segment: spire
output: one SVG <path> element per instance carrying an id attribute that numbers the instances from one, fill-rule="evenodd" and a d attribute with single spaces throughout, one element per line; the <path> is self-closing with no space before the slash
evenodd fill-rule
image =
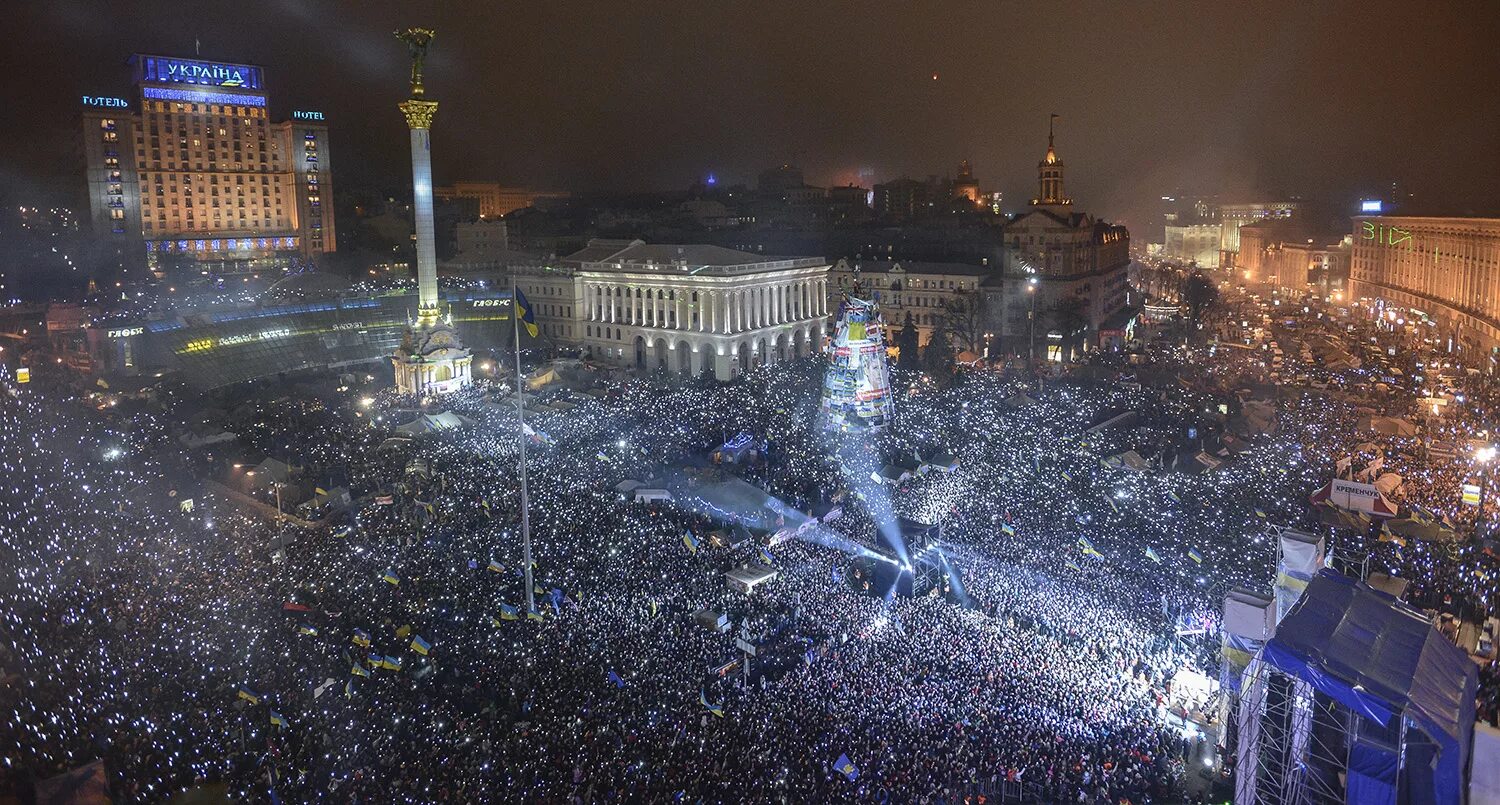
<path id="1" fill-rule="evenodd" d="M 1056 164 L 1058 161 L 1055 151 L 1054 144 L 1054 122 L 1060 116 L 1053 112 L 1049 118 L 1049 126 L 1048 145 L 1045 160 L 1046 164 Z"/>

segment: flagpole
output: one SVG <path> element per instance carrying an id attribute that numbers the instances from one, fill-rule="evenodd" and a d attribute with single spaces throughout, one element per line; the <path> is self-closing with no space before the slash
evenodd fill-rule
<path id="1" fill-rule="evenodd" d="M 528 614 L 535 611 L 534 589 L 529 519 L 525 426 L 524 421 L 523 380 L 519 343 L 519 321 L 521 313 L 513 275 L 511 279 L 513 325 L 517 403 L 519 428 L 520 456 L 519 464 L 520 476 L 521 522 L 523 541 L 523 557 L 526 610 Z"/>

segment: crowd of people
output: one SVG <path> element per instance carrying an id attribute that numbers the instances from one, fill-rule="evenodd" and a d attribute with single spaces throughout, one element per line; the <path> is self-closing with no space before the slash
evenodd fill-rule
<path id="1" fill-rule="evenodd" d="M 383 392 L 363 406 L 356 390 L 331 403 L 294 397 L 255 400 L 236 427 L 241 447 L 349 486 L 357 503 L 344 519 L 314 530 L 272 523 L 202 486 L 201 477 L 230 470 L 174 441 L 170 409 L 98 410 L 81 391 L 43 372 L 29 386 L 1 381 L 0 498 L 0 542 L 15 560 L 0 568 L 0 712 L 5 714 L 3 783 L 16 790 L 98 759 L 120 801 L 159 801 L 196 786 L 220 786 L 239 801 L 438 802 L 954 801 L 999 789 L 1040 802 L 1156 802 L 1181 800 L 1189 744 L 1164 704 L 1178 672 L 1217 673 L 1213 639 L 1178 635 L 1184 620 L 1211 625 L 1229 586 L 1269 587 L 1277 552 L 1266 523 L 1314 523 L 1306 500 L 1355 436 L 1346 407 L 1311 398 L 1282 401 L 1279 428 L 1212 472 L 1139 471 L 1105 461 L 1124 450 L 1187 443 L 1222 419 L 1202 366 L 1170 367 L 1195 382 L 1121 382 L 1118 376 L 1037 384 L 976 369 L 946 383 L 898 372 L 896 420 L 882 433 L 833 437 L 818 426 L 819 361 L 765 367 L 729 386 L 597 373 L 528 396 L 526 439 L 509 389 L 488 382 L 440 400 L 472 425 L 409 439 L 392 431 L 422 408 Z M 834 546 L 869 544 L 898 517 L 940 524 L 946 577 L 929 595 L 874 595 L 860 583 L 873 561 Z M 840 511 L 797 539 L 717 540 L 726 513 L 703 504 L 700 491 L 731 478 L 746 480 L 798 512 Z M 1388 564 L 1442 587 L 1465 566 L 1439 549 L 1377 547 Z M 521 543 L 517 451 L 527 445 L 534 609 L 528 611 Z M 867 471 L 898 458 L 952 454 L 957 466 L 886 484 Z M 723 572 L 740 564 L 771 567 L 778 575 L 747 596 L 726 587 Z M 742 432 L 760 448 L 744 465 L 715 464 L 711 451 Z M 670 490 L 673 499 L 645 502 L 619 490 L 624 479 Z M 746 669 L 735 641 L 742 625 L 767 647 Z M 1125 410 L 1140 415 L 1131 427 L 1091 429 Z M 704 628 L 701 612 L 724 613 L 729 631 Z"/>

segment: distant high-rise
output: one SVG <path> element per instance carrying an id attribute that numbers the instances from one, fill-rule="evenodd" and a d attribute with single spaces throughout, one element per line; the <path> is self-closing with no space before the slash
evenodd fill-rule
<path id="1" fill-rule="evenodd" d="M 957 176 L 953 184 L 952 191 L 954 198 L 964 198 L 977 206 L 980 202 L 980 192 L 979 183 L 974 174 L 970 161 L 964 160 L 959 165 Z"/>
<path id="2" fill-rule="evenodd" d="M 138 246 L 153 268 L 184 260 L 215 265 L 220 270 L 286 266 L 291 256 L 311 257 L 337 249 L 331 196 L 329 132 L 322 111 L 296 110 L 289 121 L 271 122 L 261 66 L 139 54 L 131 59 L 138 100 L 92 95 L 82 96 L 85 157 L 91 215 L 96 234 Z"/>

